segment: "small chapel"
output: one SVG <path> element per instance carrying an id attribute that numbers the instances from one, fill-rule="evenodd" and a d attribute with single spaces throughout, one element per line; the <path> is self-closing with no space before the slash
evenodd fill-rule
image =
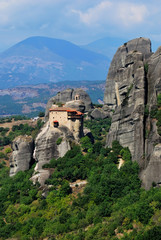
<path id="1" fill-rule="evenodd" d="M 60 126 L 65 126 L 75 135 L 81 136 L 83 131 L 83 118 L 84 114 L 81 112 L 71 108 L 65 107 L 58 107 L 52 106 L 49 110 L 49 121 L 50 127 L 57 128 Z M 75 95 L 75 100 L 79 100 L 79 95 Z"/>

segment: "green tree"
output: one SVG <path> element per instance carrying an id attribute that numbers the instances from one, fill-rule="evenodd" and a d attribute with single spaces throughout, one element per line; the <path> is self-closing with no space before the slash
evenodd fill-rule
<path id="1" fill-rule="evenodd" d="M 83 137 L 80 139 L 81 146 L 83 150 L 87 152 L 88 151 L 91 149 L 92 149 L 93 146 L 92 145 L 90 138 L 87 136 Z"/>

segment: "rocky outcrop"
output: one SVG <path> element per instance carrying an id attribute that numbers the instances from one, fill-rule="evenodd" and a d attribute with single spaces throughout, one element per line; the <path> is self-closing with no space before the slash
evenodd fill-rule
<path id="1" fill-rule="evenodd" d="M 135 68 L 137 67 L 133 67 L 136 65 L 137 61 L 141 61 L 141 62 L 146 59 L 151 55 L 151 43 L 149 39 L 142 38 L 138 38 L 130 41 L 126 43 L 124 43 L 124 45 L 119 48 L 114 56 L 110 66 L 107 78 L 104 96 L 104 103 L 108 105 L 111 109 L 115 109 L 117 107 L 116 106 L 120 105 L 125 97 L 127 90 L 133 82 L 133 80 L 135 76 Z"/>
<path id="2" fill-rule="evenodd" d="M 157 131 L 157 120 L 151 115 L 151 111 L 157 108 L 157 97 L 161 92 L 161 47 L 159 47 L 156 53 L 151 53 L 150 40 L 142 38 L 138 39 L 135 39 L 125 44 L 119 48 L 114 57 L 111 64 L 107 78 L 104 100 L 105 104 L 111 109 L 115 110 L 112 117 L 112 123 L 106 142 L 107 145 L 111 145 L 113 140 L 117 140 L 124 146 L 129 147 L 132 154 L 132 160 L 136 160 L 140 166 L 140 178 L 142 181 L 142 186 L 147 189 L 151 188 L 153 181 L 158 187 L 161 182 L 161 137 Z"/>
<path id="3" fill-rule="evenodd" d="M 114 57 L 111 64 L 108 75 L 106 83 L 106 87 L 104 99 L 105 102 L 110 108 L 115 109 L 112 119 L 112 124 L 109 133 L 107 137 L 107 145 L 111 145 L 113 140 L 117 140 L 124 146 L 128 146 L 131 152 L 133 160 L 137 160 L 142 168 L 145 162 L 141 160 L 144 155 L 145 144 L 144 137 L 145 126 L 144 117 L 144 108 L 146 104 L 146 80 L 144 66 L 144 62 L 147 55 L 150 55 L 150 40 L 146 39 L 139 38 L 131 41 L 124 45 L 119 48 Z M 143 43 L 145 45 L 142 49 Z"/>
<path id="4" fill-rule="evenodd" d="M 35 183 L 38 181 L 42 187 L 45 183 L 46 179 L 48 179 L 51 173 L 48 169 L 43 169 L 43 165 L 49 163 L 52 158 L 56 159 L 65 155 L 67 151 L 71 149 L 70 144 L 71 142 L 75 140 L 72 133 L 71 133 L 67 127 L 63 126 L 62 126 L 58 128 L 54 128 L 49 126 L 49 122 L 47 122 L 43 128 L 42 128 L 35 141 L 35 147 L 33 156 L 36 162 L 35 171 L 35 172 L 31 180 Z"/>
<path id="5" fill-rule="evenodd" d="M 84 112 L 89 111 L 93 108 L 91 100 L 88 94 L 83 90 L 79 88 L 77 89 L 67 89 L 61 92 L 57 93 L 57 95 L 51 98 L 48 102 L 46 108 L 45 116 L 46 120 L 48 120 L 49 110 L 53 104 L 59 103 L 63 103 L 64 104 L 71 101 L 75 101 L 71 103 L 68 103 L 78 110 L 80 110 Z M 75 102 L 78 101 L 78 103 Z"/>
<path id="6" fill-rule="evenodd" d="M 50 127 L 48 121 L 47 124 L 43 127 L 41 131 L 38 135 L 35 141 L 34 159 L 35 159 L 37 163 L 35 169 L 35 171 L 38 171 L 43 168 L 41 167 L 45 164 L 50 162 L 49 161 L 53 158 L 56 158 L 64 156 L 65 153 L 69 150 L 70 150 L 70 146 L 69 142 L 70 140 L 74 140 L 74 138 L 71 132 L 65 127 L 58 128 L 54 128 Z M 60 139 L 61 137 L 61 141 L 59 145 L 56 140 Z"/>
<path id="7" fill-rule="evenodd" d="M 148 134 L 148 135 L 145 140 L 145 164 L 143 172 L 141 172 L 140 177 L 142 181 L 143 186 L 148 190 L 151 186 L 154 181 L 156 184 L 160 184 L 161 180 L 161 170 L 160 172 L 161 166 L 161 147 L 160 142 L 161 144 L 161 138 L 157 131 L 157 121 L 154 117 L 153 119 L 150 115 L 149 116 L 146 120 L 145 126 L 145 130 Z M 157 97 L 161 92 L 161 47 L 159 47 L 157 51 L 148 59 L 147 64 L 148 69 L 147 78 L 147 105 L 149 109 L 149 113 L 158 106 L 157 105 Z"/>
<path id="8" fill-rule="evenodd" d="M 10 176 L 12 176 L 16 174 L 17 172 L 22 171 L 28 170 L 30 166 L 32 163 L 33 159 L 32 157 L 34 148 L 34 144 L 33 140 L 31 136 L 20 136 L 16 138 L 13 140 L 12 145 L 13 152 L 10 158 Z"/>
<path id="9" fill-rule="evenodd" d="M 161 179 L 160 167 L 161 169 L 161 156 L 160 137 L 157 132 L 156 119 L 153 119 L 144 112 L 148 106 L 150 112 L 157 104 L 157 97 L 158 93 L 161 93 L 161 64 L 160 66 L 161 58 L 161 48 L 159 48 L 155 54 L 151 54 L 151 44 L 149 39 L 139 38 L 130 41 L 119 48 L 114 57 L 111 64 L 107 78 L 104 100 L 105 104 L 111 109 L 115 110 L 112 117 L 112 122 L 110 130 L 107 136 L 106 144 L 110 146 L 113 140 L 118 140 L 122 146 L 129 146 L 132 156 L 132 160 L 136 160 L 139 164 L 141 169 L 140 176 L 143 185 L 146 189 L 150 188 L 153 182 L 159 183 Z"/>

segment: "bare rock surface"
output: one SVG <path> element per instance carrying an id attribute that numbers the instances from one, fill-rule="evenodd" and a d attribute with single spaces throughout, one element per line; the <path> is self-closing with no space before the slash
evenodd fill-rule
<path id="1" fill-rule="evenodd" d="M 149 189 L 152 185 L 153 182 L 158 185 L 160 186 L 161 182 L 161 144 L 157 144 L 154 148 L 154 149 L 150 157 L 150 159 L 148 164 L 145 170 L 144 170 L 140 173 L 140 177 L 142 181 L 142 185 L 145 189 Z"/>
<path id="2" fill-rule="evenodd" d="M 46 170 L 42 169 L 40 170 L 33 175 L 30 179 L 33 183 L 34 184 L 36 184 L 38 181 L 40 185 L 43 186 L 45 185 L 45 181 L 50 177 L 50 171 L 45 169 Z"/>
<path id="3" fill-rule="evenodd" d="M 74 109 L 83 113 L 85 112 L 85 107 L 86 109 L 84 102 L 81 100 L 74 100 L 70 101 L 66 102 L 67 103 L 63 106 L 65 107 Z"/>
<path id="4" fill-rule="evenodd" d="M 150 115 L 150 112 L 157 107 L 157 97 L 161 92 L 161 46 L 155 53 L 151 53 L 151 44 L 149 39 L 139 38 L 140 39 L 135 39 L 125 44 L 119 48 L 114 57 L 111 64 L 107 78 L 104 100 L 105 104 L 107 107 L 115 110 L 112 117 L 112 123 L 106 142 L 107 145 L 111 145 L 113 140 L 118 140 L 120 144 L 130 149 L 132 156 L 132 160 L 136 160 L 140 166 L 140 177 L 142 181 L 142 185 L 145 189 L 149 189 L 154 181 L 160 187 L 161 179 L 161 137 L 157 131 L 157 120 Z M 147 108 L 149 111 L 148 115 L 144 113 Z"/>
<path id="5" fill-rule="evenodd" d="M 77 99 L 78 103 L 78 104 L 75 102 L 69 103 L 69 105 L 73 105 L 75 109 L 76 108 L 78 107 L 78 110 L 81 110 L 83 112 L 90 111 L 93 107 L 91 100 L 88 94 L 83 90 L 79 88 L 75 89 L 67 89 L 63 91 L 57 93 L 57 95 L 53 97 L 49 100 L 47 104 L 46 109 L 45 116 L 48 120 L 49 110 L 53 104 L 60 103 L 66 104 L 67 102 L 74 101 L 78 95 L 78 97 Z M 80 100 L 79 102 L 78 100 Z"/>
<path id="6" fill-rule="evenodd" d="M 127 91 L 127 89 L 133 81 L 134 74 L 133 67 L 130 65 L 134 65 L 134 62 L 141 61 L 151 55 L 151 43 L 149 39 L 143 38 L 138 38 L 125 43 L 120 47 L 118 49 L 115 55 L 114 56 L 110 66 L 107 78 L 106 83 L 104 98 L 104 103 L 108 105 L 110 108 L 115 109 L 117 105 L 121 103 L 124 97 L 124 95 Z M 120 93 L 120 99 L 118 93 Z M 139 53 L 141 54 L 136 54 Z"/>
<path id="7" fill-rule="evenodd" d="M 114 57 L 111 64 L 106 83 L 106 87 L 104 99 L 105 103 L 110 107 L 115 110 L 112 119 L 112 124 L 109 133 L 107 137 L 107 145 L 111 145 L 113 140 L 118 140 L 122 146 L 128 146 L 130 150 L 132 155 L 132 159 L 138 161 L 141 167 L 143 166 L 142 157 L 144 154 L 144 108 L 146 103 L 145 74 L 144 65 L 145 55 L 150 54 L 151 44 L 149 39 L 145 39 L 139 38 L 140 39 L 135 39 L 125 44 L 119 48 Z"/>
<path id="8" fill-rule="evenodd" d="M 41 131 L 38 135 L 35 141 L 34 159 L 35 159 L 37 163 L 35 169 L 35 171 L 37 171 L 41 170 L 43 165 L 50 162 L 49 161 L 53 158 L 57 158 L 56 159 L 61 156 L 62 157 L 70 148 L 69 140 L 74 138 L 73 137 L 72 134 L 67 128 L 63 128 L 62 126 L 61 130 L 57 128 L 53 128 L 49 126 L 48 121 L 44 127 L 43 127 Z M 58 146 L 57 141 L 60 137 L 62 140 L 60 144 Z"/>
<path id="9" fill-rule="evenodd" d="M 17 172 L 22 171 L 28 170 L 32 161 L 32 157 L 34 148 L 34 144 L 33 140 L 31 136 L 19 136 L 13 140 L 12 145 L 13 152 L 10 158 L 10 176 L 14 176 Z"/>
<path id="10" fill-rule="evenodd" d="M 90 114 L 90 116 L 94 119 L 102 119 L 109 118 L 110 117 L 110 113 L 106 111 L 104 111 L 104 110 L 100 108 L 100 109 L 97 108 L 93 110 Z"/>

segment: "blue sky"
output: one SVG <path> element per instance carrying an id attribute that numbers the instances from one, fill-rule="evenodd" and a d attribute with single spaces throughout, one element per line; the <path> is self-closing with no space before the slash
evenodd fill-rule
<path id="1" fill-rule="evenodd" d="M 84 0 L 0 0 L 0 51 L 4 50 L 18 42 L 30 36 L 44 36 L 65 39 L 77 44 L 86 44 L 101 38 L 108 37 L 126 38 L 128 40 L 138 37 L 147 37 L 154 41 L 159 45 L 161 45 L 161 0 L 141 0 L 143 1 L 135 0 L 94 0 L 90 1 Z"/>

